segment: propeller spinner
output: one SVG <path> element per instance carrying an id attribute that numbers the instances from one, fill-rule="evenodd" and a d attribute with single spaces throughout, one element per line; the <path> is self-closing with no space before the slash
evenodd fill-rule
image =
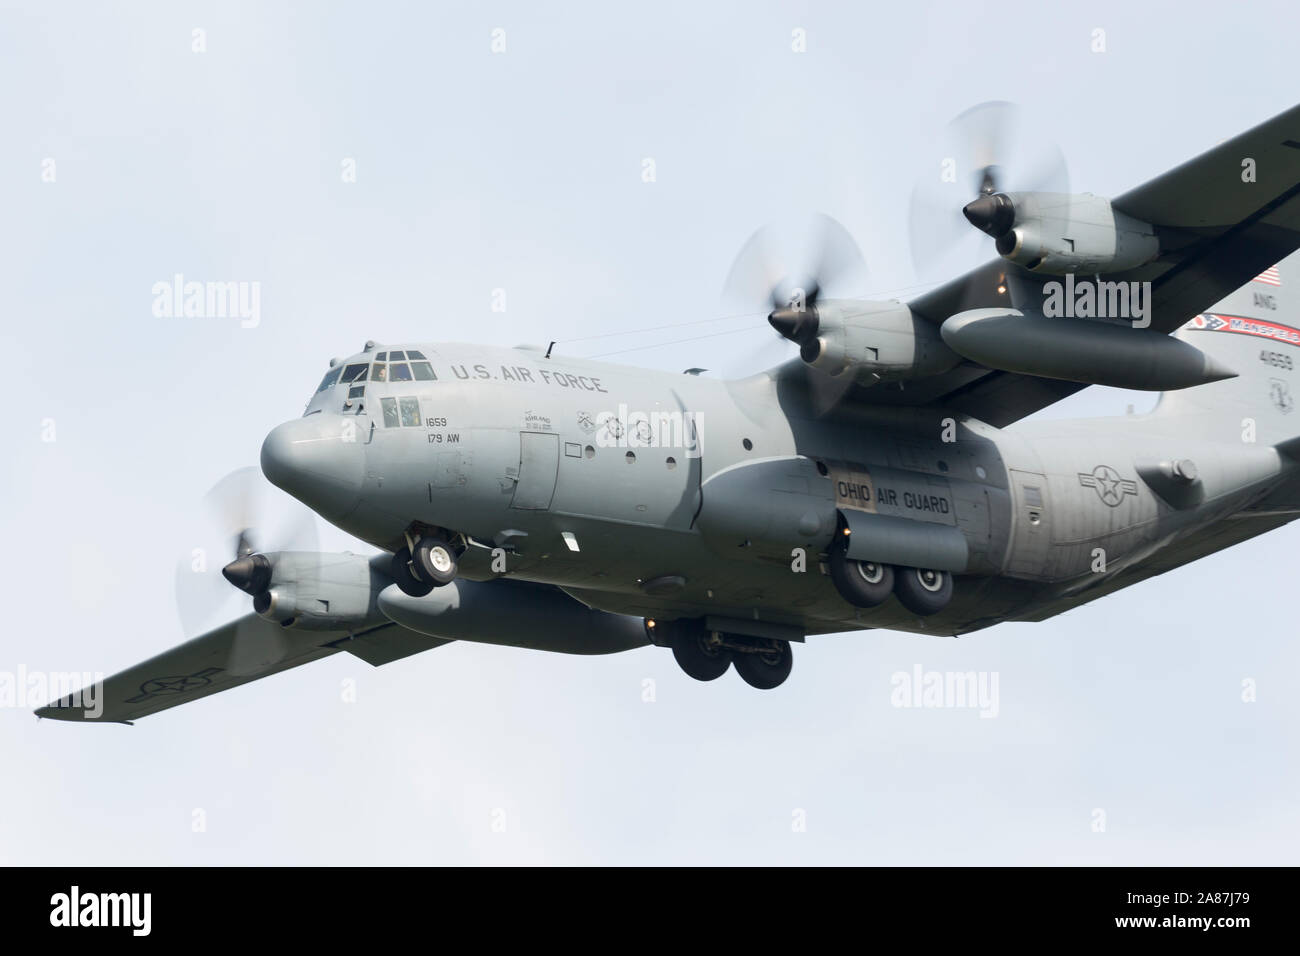
<path id="1" fill-rule="evenodd" d="M 239 594 L 254 595 L 255 603 L 271 583 L 271 561 L 261 551 L 261 542 L 274 542 L 277 549 L 312 552 L 317 549 L 316 521 L 310 511 L 270 487 L 257 469 L 249 467 L 229 473 L 208 492 L 193 524 L 185 531 L 182 550 L 176 565 L 174 585 L 177 610 L 185 637 L 191 638 L 248 613 L 247 598 Z M 252 632 L 245 634 L 241 628 L 232 644 L 228 670 L 243 674 L 263 665 L 278 652 Z"/>

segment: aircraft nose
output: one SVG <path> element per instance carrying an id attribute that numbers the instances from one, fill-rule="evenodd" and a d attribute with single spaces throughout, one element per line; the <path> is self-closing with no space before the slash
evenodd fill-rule
<path id="1" fill-rule="evenodd" d="M 290 421 L 278 426 L 267 435 L 261 450 L 261 469 L 268 480 L 328 519 L 337 520 L 351 513 L 358 505 L 365 476 L 365 453 L 358 422 L 352 418 L 321 413 Z"/>

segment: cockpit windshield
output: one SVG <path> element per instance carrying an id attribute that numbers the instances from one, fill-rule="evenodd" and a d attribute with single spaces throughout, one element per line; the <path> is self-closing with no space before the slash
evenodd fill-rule
<path id="1" fill-rule="evenodd" d="M 336 383 L 343 369 L 340 365 L 327 372 L 317 390 L 317 393 L 323 391 Z"/>
<path id="2" fill-rule="evenodd" d="M 345 366 L 340 365 L 328 370 L 315 392 L 319 393 L 340 382 L 347 384 L 357 383 L 366 381 L 369 363 L 358 363 Z"/>
<path id="3" fill-rule="evenodd" d="M 349 385 L 348 399 L 360 398 L 364 391 L 364 383 L 368 381 L 384 383 L 391 382 L 436 381 L 437 375 L 423 353 L 417 350 L 378 352 L 373 368 L 368 362 L 336 366 L 328 371 L 316 390 L 318 394 L 337 384 Z"/>
<path id="4" fill-rule="evenodd" d="M 368 363 L 349 364 L 344 370 L 341 381 L 346 384 L 366 381 L 367 372 L 369 367 Z"/>
<path id="5" fill-rule="evenodd" d="M 372 382 L 386 382 L 436 381 L 437 377 L 430 363 L 420 351 L 415 350 L 381 352 L 377 355 L 372 374 Z"/>

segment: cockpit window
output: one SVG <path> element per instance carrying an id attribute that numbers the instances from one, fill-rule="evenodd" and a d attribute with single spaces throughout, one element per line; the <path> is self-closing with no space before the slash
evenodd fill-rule
<path id="1" fill-rule="evenodd" d="M 420 410 L 418 398 L 412 397 L 404 397 L 399 400 L 399 404 L 401 416 L 401 424 L 404 426 L 420 426 Z"/>
<path id="2" fill-rule="evenodd" d="M 383 364 L 375 363 L 372 380 L 376 382 L 387 382 L 387 366 Z"/>
<path id="3" fill-rule="evenodd" d="M 415 379 L 421 381 L 431 381 L 436 380 L 436 375 L 433 371 L 430 363 L 426 361 L 417 361 L 411 363 Z"/>
<path id="4" fill-rule="evenodd" d="M 363 397 L 365 392 L 365 385 L 358 385 L 350 387 L 348 395 L 348 399 L 353 399 Z"/>
<path id="5" fill-rule="evenodd" d="M 396 382 L 411 381 L 412 377 L 409 365 L 405 363 L 396 364 L 390 365 L 390 381 Z"/>
<path id="6" fill-rule="evenodd" d="M 376 361 L 383 362 L 387 360 L 388 352 L 381 352 L 376 355 Z"/>
<path id="7" fill-rule="evenodd" d="M 317 390 L 318 393 L 328 388 L 337 382 L 343 369 L 339 366 L 334 368 L 327 372 Z"/>
<path id="8" fill-rule="evenodd" d="M 402 351 L 393 351 L 389 353 L 389 361 L 401 361 L 405 359 L 405 353 Z"/>
<path id="9" fill-rule="evenodd" d="M 347 366 L 344 370 L 341 379 L 342 383 L 347 383 L 362 382 L 366 380 L 366 376 L 369 365 L 366 363 L 360 363 Z"/>
<path id="10" fill-rule="evenodd" d="M 425 359 L 426 357 L 421 351 L 415 350 L 407 350 L 407 355 L 408 359 Z"/>
<path id="11" fill-rule="evenodd" d="M 380 400 L 385 428 L 406 427 L 417 427 L 421 425 L 421 411 L 418 397 L 409 396 L 398 398 L 385 397 Z"/>

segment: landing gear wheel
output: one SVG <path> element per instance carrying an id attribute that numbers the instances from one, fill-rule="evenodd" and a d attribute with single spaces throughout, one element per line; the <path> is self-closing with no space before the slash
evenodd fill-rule
<path id="1" fill-rule="evenodd" d="M 678 664 L 687 675 L 699 681 L 710 681 L 721 677 L 731 665 L 732 655 L 726 648 L 713 646 L 709 642 L 709 633 L 701 627 L 682 627 L 674 637 L 672 644 L 672 652 Z"/>
<path id="2" fill-rule="evenodd" d="M 456 551 L 444 538 L 437 536 L 425 536 L 418 541 L 412 558 L 415 569 L 422 580 L 440 586 L 448 584 L 456 578 L 458 568 Z"/>
<path id="3" fill-rule="evenodd" d="M 393 555 L 390 569 L 393 580 L 404 594 L 414 597 L 422 597 L 431 592 L 434 586 L 433 582 L 422 580 L 416 576 L 411 567 L 412 561 L 410 550 L 404 546 Z"/>
<path id="4" fill-rule="evenodd" d="M 860 561 L 849 558 L 845 552 L 847 545 L 837 543 L 829 555 L 828 565 L 831 578 L 841 596 L 851 605 L 862 608 L 873 608 L 884 602 L 895 589 L 895 574 L 892 566 L 876 562 Z"/>
<path id="5" fill-rule="evenodd" d="M 736 653 L 734 657 L 735 670 L 747 684 L 758 689 L 772 689 L 781 685 L 788 677 L 791 672 L 793 659 L 792 650 L 788 642 L 778 642 L 777 648 L 756 653 Z"/>
<path id="6" fill-rule="evenodd" d="M 953 594 L 953 579 L 949 572 L 925 569 L 899 568 L 895 579 L 894 590 L 899 602 L 907 609 L 920 616 L 930 616 L 946 608 Z"/>

